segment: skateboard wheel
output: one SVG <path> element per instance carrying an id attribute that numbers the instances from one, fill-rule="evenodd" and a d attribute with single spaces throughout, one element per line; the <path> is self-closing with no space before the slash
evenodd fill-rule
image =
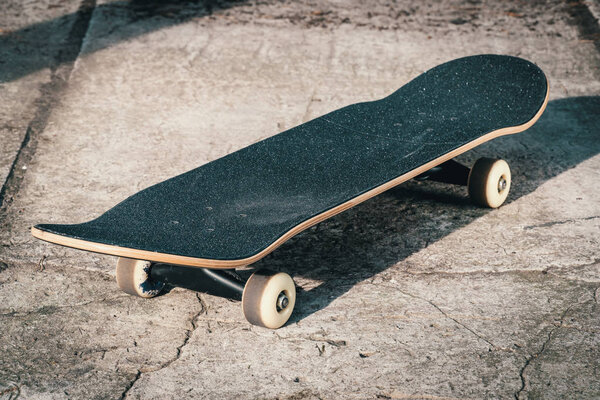
<path id="1" fill-rule="evenodd" d="M 485 207 L 496 208 L 503 204 L 507 197 L 510 189 L 511 181 L 511 175 L 509 166 L 507 162 L 503 160 L 487 158 L 480 158 L 475 163 L 470 172 L 468 179 L 468 187 L 469 195 L 473 201 L 477 204 Z"/>
<path id="2" fill-rule="evenodd" d="M 242 299 L 242 306 L 245 317 L 251 324 L 273 329 L 276 329 L 282 326 L 287 322 L 291 315 L 295 305 L 296 293 L 294 281 L 288 274 L 281 272 L 276 273 L 264 270 L 260 270 L 251 275 L 244 288 Z"/>
<path id="3" fill-rule="evenodd" d="M 117 284 L 121 290 L 128 294 L 145 298 L 149 298 L 157 296 L 163 290 L 164 283 L 155 281 L 151 279 L 150 274 L 151 262 L 147 261 L 119 257 L 116 269 L 116 276 Z"/>

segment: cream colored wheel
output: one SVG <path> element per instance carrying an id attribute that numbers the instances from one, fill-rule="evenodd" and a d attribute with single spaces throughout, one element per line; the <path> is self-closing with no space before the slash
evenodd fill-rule
<path id="1" fill-rule="evenodd" d="M 116 275 L 117 284 L 121 290 L 131 295 L 147 298 L 154 297 L 160 293 L 165 283 L 153 281 L 150 277 L 151 262 L 120 257 L 117 262 Z"/>
<path id="2" fill-rule="evenodd" d="M 296 294 L 295 285 L 291 277 L 287 274 L 282 272 L 276 273 L 264 270 L 261 270 L 254 273 L 247 282 L 244 288 L 242 299 L 242 306 L 245 317 L 252 324 L 269 328 L 276 329 L 282 326 L 287 322 L 291 315 L 295 305 Z"/>
<path id="3" fill-rule="evenodd" d="M 480 158 L 475 163 L 470 172 L 468 180 L 468 187 L 469 195 L 473 201 L 477 204 L 485 207 L 496 208 L 503 204 L 507 197 L 510 189 L 511 181 L 511 175 L 509 166 L 507 162 L 502 160 L 487 158 Z"/>

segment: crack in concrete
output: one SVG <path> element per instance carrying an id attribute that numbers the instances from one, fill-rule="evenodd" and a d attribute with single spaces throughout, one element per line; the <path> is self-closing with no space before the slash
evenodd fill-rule
<path id="1" fill-rule="evenodd" d="M 311 106 L 316 100 L 315 101 L 316 91 L 316 87 L 315 87 L 312 92 L 306 107 L 304 114 L 302 118 L 302 123 L 307 122 L 310 115 Z"/>
<path id="2" fill-rule="evenodd" d="M 326 332 L 322 331 L 315 334 L 306 335 L 300 336 L 282 336 L 275 332 L 274 331 L 274 335 L 280 340 L 294 342 L 300 342 L 305 340 L 314 342 L 318 343 L 325 343 L 337 348 L 342 347 L 347 345 L 347 341 L 343 339 L 332 339 L 328 338 Z"/>
<path id="3" fill-rule="evenodd" d="M 564 273 L 572 272 L 573 273 L 584 268 L 596 266 L 596 265 L 600 264 L 600 259 L 596 258 L 591 263 L 569 265 L 560 267 L 561 266 L 550 266 L 540 272 L 547 274 L 557 278 L 562 279 L 569 281 L 587 283 L 593 282 L 597 282 L 597 279 L 588 279 L 582 278 L 575 276 L 568 276 Z"/>
<path id="4" fill-rule="evenodd" d="M 594 259 L 591 263 L 568 265 L 563 267 L 555 266 L 546 267 L 545 269 L 533 269 L 529 270 L 525 269 L 518 269 L 498 271 L 481 270 L 463 271 L 452 272 L 446 271 L 419 271 L 405 270 L 400 272 L 415 276 L 436 276 L 445 277 L 468 276 L 483 276 L 512 275 L 523 276 L 535 274 L 551 275 L 558 278 L 589 283 L 589 281 L 575 278 L 576 277 L 566 277 L 551 271 L 555 270 L 566 271 L 573 269 L 583 268 L 593 266 L 600 263 L 600 259 Z"/>
<path id="5" fill-rule="evenodd" d="M 188 59 L 187 64 L 188 62 L 187 68 L 189 69 L 193 68 L 199 58 L 203 56 L 210 45 L 212 45 L 213 40 L 213 36 L 214 36 L 212 31 L 208 31 L 208 37 L 206 43 L 192 55 L 192 57 Z M 193 38 L 196 39 L 193 36 L 188 42 L 185 47 L 189 46 Z M 197 31 L 199 25 L 195 24 L 194 26 Z"/>
<path id="6" fill-rule="evenodd" d="M 568 329 L 573 329 L 585 332 L 597 333 L 594 331 L 580 328 L 573 325 L 567 324 L 564 322 L 567 314 L 570 311 L 576 306 L 585 304 L 592 301 L 597 302 L 597 294 L 600 287 L 597 287 L 595 291 L 592 294 L 592 299 L 581 302 L 577 302 L 577 304 L 567 307 L 561 314 L 558 322 L 554 322 L 551 324 L 555 327 L 550 330 L 546 339 L 538 351 L 532 354 L 527 357 L 523 366 L 520 370 L 520 374 L 519 374 L 522 384 L 521 388 L 516 392 L 514 396 L 516 400 L 519 400 L 521 394 L 525 389 L 527 385 L 527 380 L 525 376 L 525 371 L 532 361 L 540 357 L 544 352 L 552 339 L 552 337 L 556 331 L 563 328 Z"/>
<path id="7" fill-rule="evenodd" d="M 53 106 L 59 102 L 61 93 L 66 89 L 70 74 L 81 50 L 84 38 L 87 34 L 93 11 L 96 5 L 95 0 L 83 0 L 77 12 L 77 16 L 65 41 L 67 45 L 59 51 L 53 63 L 50 67 L 50 82 L 40 86 L 41 95 L 36 99 L 34 117 L 28 125 L 25 135 L 5 181 L 0 190 L 0 223 L 6 216 L 6 211 L 19 191 L 28 166 L 33 159 L 37 146 L 39 135 L 44 131 L 49 119 Z"/>
<path id="8" fill-rule="evenodd" d="M 569 270 L 570 269 L 584 268 L 594 266 L 598 264 L 600 264 L 600 258 L 594 258 L 591 262 L 583 264 L 574 264 L 568 265 L 561 267 L 555 265 L 547 267 L 546 269 L 542 270 L 542 272 L 546 273 L 553 269 Z"/>
<path id="9" fill-rule="evenodd" d="M 421 300 L 426 302 L 432 306 L 438 311 L 446 318 L 452 321 L 466 330 L 475 336 L 479 339 L 490 345 L 495 350 L 510 351 L 514 351 L 511 349 L 509 349 L 498 346 L 469 327 L 455 318 L 448 314 L 443 310 L 436 304 L 430 300 L 404 291 L 400 289 L 396 289 L 400 292 L 410 297 Z"/>
<path id="10" fill-rule="evenodd" d="M 527 385 L 527 380 L 525 376 L 525 371 L 534 359 L 536 359 L 542 355 L 552 338 L 553 333 L 562 327 L 563 327 L 564 319 L 567 313 L 571 310 L 572 306 L 569 306 L 561 315 L 559 321 L 554 328 L 550 330 L 546 339 L 538 351 L 532 354 L 527 357 L 523 366 L 520 370 L 519 375 L 521 381 L 521 385 L 520 389 L 516 392 L 514 396 L 515 400 L 520 400 L 521 393 L 524 392 Z"/>
<path id="11" fill-rule="evenodd" d="M 141 378 L 142 374 L 148 372 L 153 373 L 167 368 L 175 362 L 180 359 L 183 352 L 183 348 L 187 345 L 194 332 L 197 328 L 197 322 L 200 316 L 208 311 L 208 306 L 199 292 L 196 296 L 200 304 L 201 308 L 190 320 L 190 328 L 186 329 L 183 342 L 176 348 L 176 353 L 174 357 L 161 364 L 156 368 L 141 368 L 137 370 L 138 372 L 134 378 L 128 385 L 122 394 L 120 398 L 122 400 L 126 399 L 129 392 L 133 387 L 137 381 Z"/>
<path id="12" fill-rule="evenodd" d="M 122 400 L 124 400 L 127 396 L 129 391 L 140 378 L 142 373 L 141 370 L 137 370 L 137 372 L 133 379 L 128 383 L 125 389 L 122 393 L 119 399 Z"/>
<path id="13" fill-rule="evenodd" d="M 551 227 L 556 225 L 560 225 L 569 223 L 573 223 L 583 221 L 598 219 L 600 218 L 600 216 L 589 216 L 591 217 L 586 217 L 570 219 L 554 221 L 549 222 L 540 224 L 526 226 L 522 229 L 526 230 L 530 230 L 538 228 L 542 228 Z"/>
<path id="14" fill-rule="evenodd" d="M 16 311 L 4 312 L 0 311 L 0 317 L 23 317 L 28 316 L 32 314 L 43 313 L 47 314 L 55 310 L 66 309 L 80 307 L 88 305 L 94 303 L 100 303 L 118 299 L 131 297 L 128 295 L 118 295 L 120 296 L 109 297 L 100 299 L 96 299 L 74 304 L 52 305 L 46 305 L 36 309 L 28 311 Z"/>
<path id="15" fill-rule="evenodd" d="M 7 388 L 3 389 L 0 386 L 0 398 L 5 398 L 9 400 L 15 400 L 20 396 L 21 392 L 20 386 L 15 383 L 10 382 Z M 7 395 L 8 393 L 8 397 L 4 397 L 4 395 Z"/>
<path id="16" fill-rule="evenodd" d="M 196 296 L 202 308 L 191 318 L 190 323 L 191 329 L 187 329 L 185 335 L 184 341 L 181 345 L 177 347 L 177 350 L 175 358 L 162 365 L 160 369 L 166 368 L 179 359 L 182 353 L 183 348 L 188 344 L 191 337 L 193 333 L 197 327 L 197 321 L 200 315 L 207 312 L 208 308 L 205 302 L 202 298 L 200 293 L 197 293 Z"/>

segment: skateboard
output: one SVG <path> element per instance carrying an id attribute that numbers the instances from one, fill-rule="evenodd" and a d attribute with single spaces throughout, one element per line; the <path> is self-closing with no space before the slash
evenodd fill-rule
<path id="1" fill-rule="evenodd" d="M 119 256 L 116 272 L 118 286 L 127 293 L 143 297 L 155 297 L 166 284 L 187 287 L 241 300 L 244 315 L 251 324 L 277 329 L 287 322 L 295 305 L 296 291 L 292 278 L 284 272 L 256 271 L 246 281 L 240 278 L 234 268 L 255 263 L 293 236 L 312 226 L 410 179 L 426 179 L 467 186 L 470 197 L 478 205 L 497 208 L 506 200 L 511 184 L 510 168 L 505 161 L 488 158 L 478 159 L 471 169 L 451 159 L 493 138 L 523 131 L 533 125 L 543 113 L 548 100 L 548 84 L 544 73 L 533 63 L 517 57 L 496 55 L 478 55 L 458 59 L 442 64 L 422 74 L 383 99 L 346 106 L 141 191 L 126 199 L 92 221 L 72 225 L 42 224 L 32 227 L 33 236 L 46 241 L 83 250 Z"/>

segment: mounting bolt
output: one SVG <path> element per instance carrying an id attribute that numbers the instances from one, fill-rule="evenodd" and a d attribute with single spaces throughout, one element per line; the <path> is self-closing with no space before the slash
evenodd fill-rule
<path id="1" fill-rule="evenodd" d="M 277 302 L 277 311 L 281 311 L 285 309 L 289 304 L 289 300 L 287 296 L 286 296 L 284 292 L 281 292 L 278 297 Z"/>
<path id="2" fill-rule="evenodd" d="M 498 182 L 498 192 L 500 193 L 505 190 L 507 186 L 507 182 L 504 176 L 501 176 Z"/>

